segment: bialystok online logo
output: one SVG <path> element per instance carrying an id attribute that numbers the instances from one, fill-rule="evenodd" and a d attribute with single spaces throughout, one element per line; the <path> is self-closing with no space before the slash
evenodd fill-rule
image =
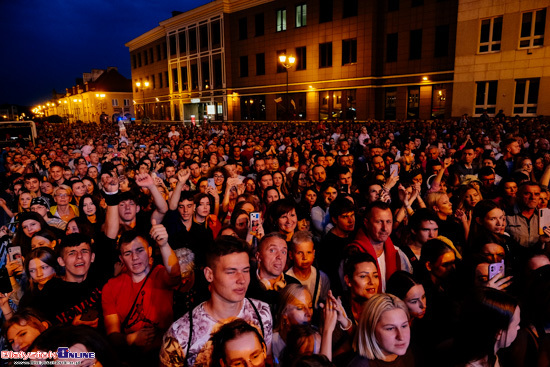
<path id="1" fill-rule="evenodd" d="M 33 359 L 95 359 L 95 352 L 81 352 L 75 353 L 71 352 L 69 348 L 65 347 L 59 347 L 56 352 L 51 351 L 47 352 L 38 351 L 34 352 L 23 352 L 5 351 L 1 351 L 1 359 L 20 359 L 24 360 Z"/>

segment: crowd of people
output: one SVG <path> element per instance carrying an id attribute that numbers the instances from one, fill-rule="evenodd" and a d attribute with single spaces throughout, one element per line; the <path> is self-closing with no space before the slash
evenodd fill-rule
<path id="1" fill-rule="evenodd" d="M 472 119 L 465 116 L 455 120 L 415 121 L 370 121 L 366 123 L 224 124 L 202 126 L 162 125 L 137 126 L 41 125 L 35 145 L 5 147 L 0 156 L 0 306 L 2 321 L 2 349 L 17 352 L 58 352 L 57 358 L 87 366 L 448 366 L 550 366 L 550 263 L 547 245 L 550 241 L 549 183 L 550 179 L 550 125 L 547 120 L 514 118 Z M 14 364 L 15 357 L 2 363 Z"/>

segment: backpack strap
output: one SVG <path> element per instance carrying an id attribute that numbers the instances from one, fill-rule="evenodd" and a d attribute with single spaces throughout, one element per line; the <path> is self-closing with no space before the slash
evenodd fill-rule
<path id="1" fill-rule="evenodd" d="M 320 279 L 320 271 L 317 267 L 316 270 L 316 278 L 314 291 L 313 298 L 313 304 L 315 308 L 315 306 L 316 300 L 318 295 Z"/>
<path id="2" fill-rule="evenodd" d="M 188 341 L 184 362 L 184 366 L 187 367 L 189 366 L 188 359 L 192 339 L 193 331 L 193 312 L 195 309 L 196 308 L 191 308 L 189 312 L 188 310 L 189 315 L 190 325 Z"/>
<path id="3" fill-rule="evenodd" d="M 262 335 L 265 339 L 265 335 L 263 322 L 258 310 L 257 311 L 257 307 L 254 304 L 251 299 L 247 297 L 246 299 L 249 301 L 252 306 L 258 320 L 259 321 L 262 333 Z"/>

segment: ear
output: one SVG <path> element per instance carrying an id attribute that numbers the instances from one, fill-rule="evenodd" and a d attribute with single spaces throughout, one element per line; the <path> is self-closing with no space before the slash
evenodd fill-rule
<path id="1" fill-rule="evenodd" d="M 425 266 L 427 270 L 431 272 L 432 271 L 432 267 L 431 262 L 426 262 Z"/>
<path id="2" fill-rule="evenodd" d="M 349 279 L 348 275 L 344 275 L 344 280 L 347 286 L 350 287 L 351 287 L 351 283 Z"/>
<path id="3" fill-rule="evenodd" d="M 123 257 L 122 255 L 119 255 L 120 262 L 123 264 L 124 264 Z"/>
<path id="4" fill-rule="evenodd" d="M 46 328 L 44 329 L 48 329 L 49 325 L 50 324 L 46 321 L 42 321 L 41 324 Z"/>
<path id="5" fill-rule="evenodd" d="M 212 269 L 209 267 L 205 267 L 204 269 L 204 273 L 206 280 L 210 283 L 214 282 L 213 281 L 213 269 Z"/>
<path id="6" fill-rule="evenodd" d="M 439 206 L 433 205 L 435 206 L 432 206 L 433 211 L 437 213 L 438 212 L 440 211 L 438 207 Z"/>
<path id="7" fill-rule="evenodd" d="M 495 338 L 498 343 L 502 338 L 504 331 L 505 330 L 499 330 L 499 331 L 496 336 Z"/>
<path id="8" fill-rule="evenodd" d="M 50 247 L 53 249 L 55 249 L 55 247 L 57 243 L 56 242 L 58 241 L 54 240 L 52 242 L 51 240 Z"/>
<path id="9" fill-rule="evenodd" d="M 477 217 L 476 218 L 476 222 L 478 225 L 482 225 L 482 223 L 481 218 Z"/>
<path id="10" fill-rule="evenodd" d="M 260 256 L 260 252 L 258 250 L 255 254 L 256 261 L 259 263 L 261 262 Z"/>
<path id="11" fill-rule="evenodd" d="M 148 255 L 151 259 L 152 255 L 152 246 L 149 245 L 148 248 Z"/>
<path id="12" fill-rule="evenodd" d="M 57 259 L 58 263 L 61 267 L 65 267 L 65 263 L 62 257 L 58 257 Z"/>
<path id="13" fill-rule="evenodd" d="M 140 212 L 140 207 L 138 204 L 136 207 L 136 214 Z"/>
<path id="14" fill-rule="evenodd" d="M 91 256 L 91 262 L 92 264 L 95 260 L 95 253 L 92 253 Z"/>

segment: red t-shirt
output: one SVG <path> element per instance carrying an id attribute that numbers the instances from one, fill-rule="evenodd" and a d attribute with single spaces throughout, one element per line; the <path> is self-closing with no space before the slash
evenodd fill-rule
<path id="1" fill-rule="evenodd" d="M 167 330 L 173 321 L 173 282 L 163 265 L 157 265 L 152 271 L 136 302 L 136 305 L 128 322 L 126 329 L 120 331 L 127 334 L 140 330 L 145 327 L 154 327 L 163 331 Z M 123 322 L 130 310 L 140 290 L 145 279 L 138 283 L 133 283 L 131 276 L 125 272 L 109 280 L 103 289 L 102 298 L 103 315 L 108 315 L 117 314 L 121 323 Z"/>

